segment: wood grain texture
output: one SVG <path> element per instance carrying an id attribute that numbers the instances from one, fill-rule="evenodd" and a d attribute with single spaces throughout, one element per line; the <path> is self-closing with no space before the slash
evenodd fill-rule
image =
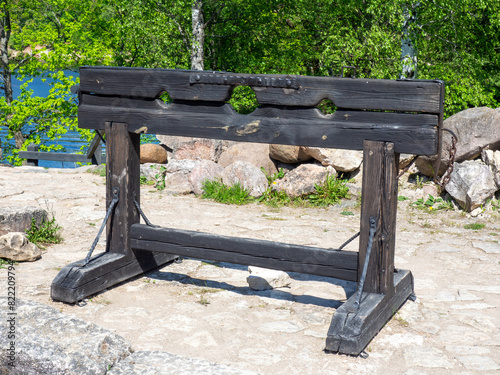
<path id="1" fill-rule="evenodd" d="M 318 109 L 298 107 L 292 108 L 263 106 L 250 115 L 241 115 L 235 112 L 230 105 L 201 102 L 191 105 L 184 102 L 167 105 L 159 101 L 150 101 L 122 98 L 99 98 L 89 95 L 83 95 L 79 110 L 79 126 L 83 128 L 102 129 L 106 122 L 114 121 L 127 123 L 130 132 L 140 132 L 238 141 L 362 150 L 364 139 L 373 140 L 393 141 L 396 152 L 423 155 L 436 154 L 438 145 L 438 116 L 426 114 L 411 114 L 338 110 L 334 115 L 325 116 Z"/>
<path id="2" fill-rule="evenodd" d="M 315 106 L 325 99 L 329 99 L 339 108 L 438 113 L 440 109 L 439 103 L 442 81 L 403 81 L 368 79 L 353 79 L 325 77 L 292 76 L 299 84 L 299 89 L 270 87 L 256 85 L 252 87 L 260 104 L 296 106 Z M 167 91 L 173 100 L 179 100 L 223 102 L 229 100 L 235 85 L 205 84 L 192 84 L 189 77 L 193 74 L 210 74 L 222 77 L 235 75 L 236 73 L 187 71 L 179 70 L 133 68 L 103 67 L 81 67 L 80 72 L 80 88 L 83 93 L 153 99 L 158 97 L 162 92 Z M 261 75 L 265 78 L 285 79 L 291 76 L 281 75 Z M 246 80 L 257 75 L 244 74 L 236 74 Z"/>
<path id="3" fill-rule="evenodd" d="M 366 141 L 363 156 L 363 174 L 361 216 L 360 222 L 359 263 L 358 276 L 360 280 L 366 255 L 369 235 L 369 218 L 374 217 L 378 219 L 377 229 L 374 237 L 368 270 L 363 290 L 367 292 L 380 293 L 392 293 L 394 262 L 396 219 L 397 207 L 397 171 L 396 156 L 394 152 L 394 146 L 390 143 Z"/>
<path id="4" fill-rule="evenodd" d="M 339 278 L 356 282 L 357 276 L 357 256 L 356 252 L 342 251 L 253 239 L 222 236 L 199 232 L 176 229 L 153 227 L 141 224 L 134 224 L 131 229 L 132 247 L 135 249 L 169 253 L 183 256 L 248 265 L 252 265 L 270 268 Z"/>
<path id="5" fill-rule="evenodd" d="M 113 198 L 113 188 L 119 187 L 119 201 L 114 210 L 114 213 L 108 222 L 107 229 L 107 249 L 108 251 L 126 255 L 128 260 L 134 259 L 134 255 L 131 250 L 130 243 L 130 228 L 132 224 L 139 222 L 139 215 L 133 202 L 135 192 L 137 201 L 140 203 L 140 135 L 128 132 L 128 125 L 121 123 L 106 123 L 107 155 L 106 197 L 107 207 L 108 208 Z"/>
<path id="6" fill-rule="evenodd" d="M 363 293 L 360 307 L 357 311 L 351 312 L 356 299 L 356 294 L 350 297 L 349 300 L 337 309 L 334 315 L 327 335 L 326 346 L 326 351 L 337 352 L 350 355 L 359 355 L 393 315 L 405 302 L 413 292 L 414 288 L 413 276 L 410 271 L 404 270 L 397 270 L 394 275 L 394 279 L 393 288 L 394 292 L 392 295 L 373 293 Z"/>
<path id="7" fill-rule="evenodd" d="M 103 290 L 130 278 L 151 270 L 155 269 L 170 262 L 177 257 L 170 254 L 160 253 L 147 253 L 138 258 L 130 260 L 124 255 L 116 253 L 106 252 L 94 256 L 87 265 L 83 266 L 83 260 L 69 264 L 63 267 L 51 284 L 51 298 L 54 300 L 69 303 L 75 303 Z"/>

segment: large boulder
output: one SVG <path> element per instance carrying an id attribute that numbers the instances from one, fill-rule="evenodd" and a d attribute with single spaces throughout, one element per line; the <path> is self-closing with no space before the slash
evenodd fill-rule
<path id="1" fill-rule="evenodd" d="M 456 146 L 456 151 L 455 162 L 459 163 L 466 160 L 471 160 L 480 156 L 482 150 L 488 148 L 492 150 L 498 150 L 500 146 L 500 111 L 485 107 L 478 107 L 465 110 L 454 115 L 444 120 L 443 128 L 453 132 L 458 138 Z M 420 172 L 428 176 L 434 176 L 434 166 L 438 156 L 420 156 L 416 161 L 416 165 Z M 439 171 L 439 175 L 443 175 L 446 170 L 449 158 L 449 150 L 451 146 L 451 134 L 444 130 L 443 135 L 442 152 Z"/>
<path id="2" fill-rule="evenodd" d="M 260 169 L 252 164 L 242 161 L 236 161 L 224 169 L 222 180 L 225 185 L 231 186 L 239 183 L 244 189 L 248 190 L 251 196 L 256 197 L 261 197 L 268 187 L 268 179 Z"/>
<path id="3" fill-rule="evenodd" d="M 34 244 L 29 241 L 25 233 L 19 232 L 11 232 L 0 237 L 0 258 L 4 258 L 9 259 L 15 261 L 34 261 L 41 258 L 41 252 L 39 248 Z"/>
<path id="4" fill-rule="evenodd" d="M 363 159 L 363 155 L 362 151 L 338 149 L 311 147 L 305 147 L 304 150 L 305 153 L 321 163 L 324 166 L 331 166 L 341 172 L 351 172 L 359 168 Z"/>
<path id="5" fill-rule="evenodd" d="M 284 163 L 293 164 L 300 163 L 311 159 L 311 156 L 305 153 L 303 147 L 299 146 L 287 145 L 269 144 L 269 151 L 270 157 L 276 160 L 280 161 Z"/>
<path id="6" fill-rule="evenodd" d="M 197 164 L 191 172 L 189 176 L 189 181 L 191 185 L 192 190 L 195 194 L 200 195 L 203 193 L 203 183 L 207 180 L 211 181 L 221 179 L 224 171 L 224 168 L 218 164 L 212 161 L 207 160 L 203 160 L 198 164 Z"/>
<path id="7" fill-rule="evenodd" d="M 489 166 L 497 186 L 500 190 L 500 151 L 484 150 L 483 149 L 482 155 L 482 159 L 485 163 L 485 164 Z"/>
<path id="8" fill-rule="evenodd" d="M 164 146 L 157 144 L 142 144 L 140 147 L 140 164 L 150 163 L 165 164 L 168 160 L 168 154 L 167 150 Z"/>
<path id="9" fill-rule="evenodd" d="M 269 144 L 253 143 L 235 143 L 227 149 L 223 151 L 218 161 L 218 162 L 222 167 L 226 167 L 236 161 L 245 161 L 259 168 L 263 167 L 269 175 L 271 175 L 277 172 L 277 168 L 269 155 Z"/>
<path id="10" fill-rule="evenodd" d="M 497 189 L 492 173 L 487 165 L 474 161 L 466 161 L 460 164 L 455 163 L 453 172 L 451 173 L 450 180 L 444 189 L 455 199 L 463 209 L 469 212 L 482 205 L 489 199 L 493 197 Z"/>
<path id="11" fill-rule="evenodd" d="M 10 339 L 4 322 L 8 322 L 13 317 L 7 315 L 8 310 L 4 308 L 0 309 L 0 317 L 5 330 L 1 330 L 0 341 L 0 374 L 23 375 L 53 375 L 60 374 L 75 375 L 86 374 L 91 375 L 104 374 L 118 362 L 132 353 L 132 348 L 121 336 L 97 326 L 79 319 L 65 315 L 52 307 L 46 306 L 40 303 L 17 298 L 16 303 L 15 330 L 15 339 Z M 7 297 L 0 297 L 1 306 L 7 306 Z M 9 365 L 11 358 L 15 364 L 15 367 Z"/>
<path id="12" fill-rule="evenodd" d="M 33 219 L 38 227 L 43 221 L 47 220 L 47 211 L 36 207 L 29 206 L 21 208 L 13 207 L 4 207 L 0 208 L 0 236 L 12 232 L 24 232 L 31 228 L 32 221 Z"/>
<path id="13" fill-rule="evenodd" d="M 328 174 L 335 174 L 335 170 L 331 167 L 327 168 L 314 164 L 303 164 L 289 172 L 281 179 L 274 181 L 272 188 L 278 191 L 284 191 L 289 197 L 298 197 L 315 192 L 315 185 L 324 183 Z"/>

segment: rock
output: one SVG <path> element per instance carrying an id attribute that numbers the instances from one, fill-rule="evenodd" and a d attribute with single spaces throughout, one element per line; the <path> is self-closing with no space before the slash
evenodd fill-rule
<path id="1" fill-rule="evenodd" d="M 480 107 L 465 110 L 450 117 L 444 121 L 443 127 L 450 130 L 455 133 L 458 138 L 456 146 L 457 150 L 455 158 L 455 162 L 459 163 L 463 161 L 474 159 L 480 156 L 482 150 L 488 147 L 493 150 L 500 148 L 500 112 L 487 107 Z M 420 172 L 428 176 L 434 176 L 434 167 L 437 156 L 420 156 L 416 161 L 416 165 Z M 441 162 L 439 172 L 441 176 L 446 170 L 449 158 L 449 151 L 451 144 L 451 136 L 446 130 L 443 134 L 443 151 L 441 157 Z"/>
<path id="2" fill-rule="evenodd" d="M 448 193 L 457 201 L 462 208 L 469 212 L 485 203 L 486 200 L 492 198 L 497 188 L 490 170 L 488 166 L 474 161 L 467 161 L 459 164 L 455 163 L 454 168 L 449 181 L 445 188 Z"/>
<path id="3" fill-rule="evenodd" d="M 191 194 L 192 190 L 192 185 L 189 180 L 189 174 L 182 171 L 172 173 L 168 173 L 165 178 L 165 192 L 177 195 Z"/>
<path id="4" fill-rule="evenodd" d="M 167 374 L 176 374 L 180 375 L 184 374 L 203 375 L 259 375 L 253 371 L 241 370 L 224 365 L 218 364 L 195 358 L 190 358 L 159 351 L 154 351 L 150 352 L 144 351 L 138 351 L 127 357 L 111 368 L 107 375 L 122 375 Z"/>
<path id="5" fill-rule="evenodd" d="M 166 146 L 169 151 L 170 152 L 174 151 L 180 145 L 184 143 L 192 141 L 195 138 L 189 137 L 176 136 L 164 135 L 156 135 L 156 138 L 161 142 L 159 143 L 165 146 Z"/>
<path id="6" fill-rule="evenodd" d="M 88 374 L 104 374 L 116 363 L 133 352 L 130 345 L 120 336 L 112 332 L 82 320 L 64 315 L 55 309 L 37 302 L 21 299 L 16 299 L 15 334 L 15 367 L 8 366 L 11 341 L 6 333 L 6 327 L 0 336 L 0 373 L 13 375 L 38 374 L 42 375 L 62 374 L 73 375 Z M 0 317 L 2 322 L 7 322 L 11 316 L 7 316 L 7 309 L 0 309 Z M 7 306 L 7 298 L 0 297 L 1 306 Z"/>
<path id="7" fill-rule="evenodd" d="M 140 147 L 140 164 L 148 163 L 152 163 L 163 164 L 167 163 L 168 159 L 168 154 L 167 150 L 164 146 L 156 144 L 141 144 Z"/>
<path id="8" fill-rule="evenodd" d="M 172 159 L 168 164 L 166 168 L 167 173 L 169 173 L 182 172 L 187 174 L 191 172 L 191 171 L 201 162 L 197 160 L 181 159 L 182 160 L 176 159 Z"/>
<path id="9" fill-rule="evenodd" d="M 191 185 L 192 190 L 195 194 L 199 195 L 203 193 L 202 185 L 204 181 L 208 180 L 213 181 L 211 180 L 222 179 L 224 168 L 218 164 L 212 161 L 207 160 L 203 160 L 197 165 L 196 165 L 189 176 L 189 181 Z"/>
<path id="10" fill-rule="evenodd" d="M 400 154 L 399 165 L 399 169 L 403 169 L 407 167 L 413 159 L 416 156 L 412 154 Z"/>
<path id="11" fill-rule="evenodd" d="M 211 139 L 194 139 L 190 141 L 178 144 L 178 146 L 173 150 L 172 159 L 183 160 L 183 159 L 194 160 L 205 160 L 216 161 L 216 153 L 217 149 L 216 145 L 216 141 Z"/>
<path id="12" fill-rule="evenodd" d="M 270 157 L 276 160 L 280 161 L 284 163 L 294 164 L 303 162 L 311 159 L 311 156 L 305 153 L 303 148 L 301 146 L 285 145 L 269 144 L 269 151 Z"/>
<path id="13" fill-rule="evenodd" d="M 222 167 L 226 167 L 236 161 L 245 161 L 259 168 L 263 167 L 269 175 L 271 175 L 277 172 L 277 168 L 269 155 L 269 144 L 251 143 L 235 143 L 222 153 L 218 162 Z"/>
<path id="14" fill-rule="evenodd" d="M 484 150 L 482 152 L 482 159 L 485 163 L 485 164 L 489 166 L 497 186 L 500 190 L 500 151 Z"/>
<path id="15" fill-rule="evenodd" d="M 263 172 L 257 167 L 252 164 L 242 161 L 236 161 L 224 169 L 222 180 L 224 184 L 231 186 L 239 183 L 244 189 L 248 190 L 251 196 L 256 197 L 260 197 L 266 190 L 269 187 L 267 178 Z"/>
<path id="16" fill-rule="evenodd" d="M 346 172 L 350 172 L 359 168 L 363 159 L 363 151 L 324 148 L 314 147 L 304 147 L 304 152 L 308 155 L 315 159 L 325 166 L 333 166 L 337 171 Z"/>
<path id="17" fill-rule="evenodd" d="M 313 164 L 303 164 L 289 172 L 281 179 L 274 181 L 272 188 L 278 191 L 284 191 L 289 197 L 299 197 L 303 195 L 315 192 L 315 184 L 321 184 L 325 181 L 326 177 L 329 172 L 327 168 Z M 330 167 L 334 171 L 334 169 Z"/>
<path id="18" fill-rule="evenodd" d="M 287 287 L 291 284 L 291 280 L 286 272 L 267 269 L 253 266 L 249 266 L 248 270 L 250 274 L 247 278 L 247 282 L 252 290 L 259 290 L 259 291 L 272 289 L 275 288 Z"/>
<path id="19" fill-rule="evenodd" d="M 430 194 L 431 195 L 436 198 L 440 195 L 439 194 L 438 189 L 436 185 L 424 185 L 422 189 L 423 191 L 423 197 L 427 198 Z"/>
<path id="20" fill-rule="evenodd" d="M 0 210 L 0 236 L 12 232 L 24 232 L 30 228 L 33 218 L 38 226 L 44 221 L 47 220 L 47 211 L 34 207 L 14 208 L 16 207 L 2 207 Z"/>
<path id="21" fill-rule="evenodd" d="M 41 252 L 39 248 L 28 240 L 25 233 L 19 232 L 11 232 L 0 237 L 0 258 L 4 258 L 9 259 L 15 261 L 34 261 L 41 258 Z"/>

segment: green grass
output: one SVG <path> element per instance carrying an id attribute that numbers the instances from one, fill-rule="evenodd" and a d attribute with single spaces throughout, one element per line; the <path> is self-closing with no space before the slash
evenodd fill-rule
<path id="1" fill-rule="evenodd" d="M 485 224 L 481 223 L 473 223 L 464 225 L 465 230 L 466 229 L 473 230 L 479 230 L 484 228 L 485 226 Z"/>
<path id="2" fill-rule="evenodd" d="M 215 180 L 211 181 L 207 180 L 202 183 L 203 191 L 202 198 L 207 199 L 211 199 L 216 201 L 220 203 L 241 205 L 249 203 L 255 201 L 255 198 L 251 197 L 249 191 L 243 188 L 239 183 L 232 186 L 228 186 L 224 184 L 219 180 Z"/>
<path id="3" fill-rule="evenodd" d="M 315 186 L 316 193 L 311 194 L 307 196 L 308 201 L 314 206 L 326 207 L 332 205 L 339 203 L 344 198 L 349 198 L 349 189 L 346 185 L 346 181 L 344 180 L 337 179 L 336 176 L 327 175 L 325 182 L 321 185 L 317 184 Z"/>
<path id="4" fill-rule="evenodd" d="M 412 206 L 424 210 L 426 210 L 430 212 L 440 210 L 448 211 L 449 210 L 454 210 L 454 206 L 452 201 L 446 201 L 439 197 L 435 197 L 430 194 L 427 199 L 422 198 L 410 204 Z"/>
<path id="5" fill-rule="evenodd" d="M 9 260 L 4 258 L 0 258 L 0 269 L 6 269 L 7 267 L 8 266 L 12 264 L 12 261 Z M 16 264 L 18 263 L 13 263 Z"/>
<path id="6" fill-rule="evenodd" d="M 346 181 L 338 179 L 334 176 L 327 176 L 324 183 L 315 185 L 316 192 L 302 197 L 290 197 L 285 192 L 274 190 L 270 187 L 266 190 L 262 196 L 258 198 L 251 197 L 248 191 L 239 184 L 228 186 L 224 184 L 220 180 L 206 181 L 202 184 L 203 190 L 202 198 L 207 199 L 211 199 L 221 203 L 241 205 L 256 202 L 264 204 L 273 207 L 281 207 L 285 206 L 298 207 L 325 207 L 339 203 L 343 199 L 349 197 L 349 190 L 346 185 Z M 281 169 L 279 172 L 270 176 L 266 175 L 271 186 L 276 178 L 281 178 L 284 174 Z"/>
<path id="7" fill-rule="evenodd" d="M 29 241 L 42 248 L 49 244 L 56 244 L 62 242 L 62 238 L 59 233 L 61 227 L 56 223 L 54 215 L 52 218 L 53 219 L 44 221 L 38 226 L 33 218 L 31 224 L 31 228 L 26 231 L 27 237 Z"/>

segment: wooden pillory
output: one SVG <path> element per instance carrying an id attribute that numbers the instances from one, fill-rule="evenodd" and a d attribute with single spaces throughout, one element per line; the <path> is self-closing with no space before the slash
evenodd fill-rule
<path id="1" fill-rule="evenodd" d="M 170 262 L 178 256 L 183 256 L 242 264 L 330 277 L 358 282 L 358 291 L 335 312 L 325 345 L 328 351 L 358 355 L 389 319 L 413 293 L 413 279 L 411 271 L 394 269 L 398 161 L 400 153 L 431 155 L 439 152 L 443 114 L 444 84 L 440 81 L 407 81 L 274 75 L 256 75 L 216 72 L 129 68 L 85 67 L 80 69 L 79 127 L 105 131 L 107 154 L 107 252 L 65 266 L 52 283 L 51 295 L 54 300 L 74 303 L 125 280 Z M 363 150 L 363 176 L 359 252 L 294 245 L 261 240 L 229 237 L 191 231 L 165 228 L 140 223 L 140 192 L 139 145 L 140 133 L 150 133 L 252 142 Z M 260 107 L 248 115 L 240 115 L 227 103 L 234 88 L 239 85 L 250 86 L 255 92 Z M 325 115 L 315 107 L 324 99 L 330 99 L 338 109 L 333 115 Z M 166 105 L 159 97 L 167 91 L 173 101 Z"/>

